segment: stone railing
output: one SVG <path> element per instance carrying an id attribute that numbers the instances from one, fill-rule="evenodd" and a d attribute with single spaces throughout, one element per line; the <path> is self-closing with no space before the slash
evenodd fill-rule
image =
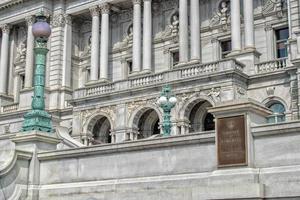
<path id="1" fill-rule="evenodd" d="M 164 73 L 158 73 L 160 74 L 156 74 L 148 76 L 136 78 L 130 80 L 130 86 L 131 88 L 145 86 L 155 84 L 162 82 L 163 82 L 164 78 Z"/>
<path id="2" fill-rule="evenodd" d="M 141 88 L 143 87 L 157 85 L 174 81 L 179 80 L 183 80 L 191 78 L 199 77 L 199 78 L 203 75 L 218 73 L 226 71 L 243 71 L 244 65 L 238 62 L 234 59 L 225 59 L 216 62 L 201 64 L 187 64 L 184 66 L 164 72 L 155 74 L 146 75 L 135 77 L 130 78 L 126 80 L 117 81 L 112 83 L 107 84 L 95 85 L 91 85 L 84 88 L 76 89 L 73 94 L 73 99 L 82 98 L 89 96 L 93 96 L 98 95 L 105 94 L 118 91 L 124 91 L 133 88 Z"/>
<path id="3" fill-rule="evenodd" d="M 1 113 L 5 113 L 10 112 L 17 111 L 19 107 L 19 104 L 17 103 L 13 103 L 15 104 L 6 105 L 1 107 Z"/>
<path id="4" fill-rule="evenodd" d="M 114 84 L 112 83 L 113 84 L 108 84 L 97 86 L 86 88 L 86 94 L 84 95 L 90 96 L 102 94 L 106 93 L 113 92 L 115 88 L 114 89 Z"/>
<path id="5" fill-rule="evenodd" d="M 216 72 L 218 69 L 218 64 L 220 64 L 215 62 L 213 63 L 203 64 L 193 65 L 193 66 L 182 69 L 181 70 L 181 78 L 185 78 L 190 77 L 197 76 L 201 74 L 210 73 Z"/>
<path id="6" fill-rule="evenodd" d="M 282 59 L 278 59 L 270 61 L 260 63 L 255 65 L 257 75 L 258 74 L 259 74 L 271 72 L 280 70 L 287 67 L 287 59 L 285 58 L 280 58 Z"/>

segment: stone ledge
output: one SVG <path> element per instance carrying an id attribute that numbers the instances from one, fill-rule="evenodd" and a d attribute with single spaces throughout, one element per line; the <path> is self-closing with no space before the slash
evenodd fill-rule
<path id="1" fill-rule="evenodd" d="M 192 134 L 176 136 L 158 138 L 141 140 L 119 143 L 112 144 L 98 145 L 86 147 L 82 147 L 74 149 L 56 150 L 58 151 L 43 152 L 39 153 L 38 156 L 39 160 L 49 160 L 61 158 L 66 158 L 82 156 L 93 155 L 97 155 L 104 154 L 121 152 L 128 151 L 135 151 L 140 150 L 157 148 L 161 148 L 180 145 L 189 145 L 203 143 L 210 143 L 215 141 L 215 133 L 210 132 L 207 134 Z"/>
<path id="2" fill-rule="evenodd" d="M 278 123 L 266 124 L 255 126 L 252 127 L 252 135 L 255 137 L 261 137 L 275 135 L 295 134 L 299 134 L 300 130 L 300 121 L 298 120 L 296 121 L 291 121 Z"/>

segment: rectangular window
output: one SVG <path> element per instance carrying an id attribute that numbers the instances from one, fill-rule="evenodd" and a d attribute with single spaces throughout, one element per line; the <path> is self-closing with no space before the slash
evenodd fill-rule
<path id="1" fill-rule="evenodd" d="M 172 65 L 174 66 L 178 64 L 179 62 L 179 51 L 175 51 L 173 52 L 172 53 Z"/>
<path id="2" fill-rule="evenodd" d="M 128 74 L 131 74 L 133 70 L 133 65 L 131 60 L 128 60 L 127 62 Z"/>
<path id="3" fill-rule="evenodd" d="M 20 88 L 22 91 L 25 87 L 25 75 L 24 74 L 20 74 Z"/>
<path id="4" fill-rule="evenodd" d="M 232 49 L 231 40 L 227 40 L 225 41 L 221 41 L 220 45 L 221 47 L 221 54 L 223 60 L 229 53 L 230 53 Z"/>
<path id="5" fill-rule="evenodd" d="M 90 80 L 90 68 L 87 68 L 86 71 L 86 82 L 89 82 Z"/>
<path id="6" fill-rule="evenodd" d="M 282 28 L 284 29 L 279 29 L 275 30 L 276 44 L 276 48 L 277 58 L 284 58 L 288 56 L 287 53 L 287 41 L 289 37 L 289 29 L 287 28 Z"/>

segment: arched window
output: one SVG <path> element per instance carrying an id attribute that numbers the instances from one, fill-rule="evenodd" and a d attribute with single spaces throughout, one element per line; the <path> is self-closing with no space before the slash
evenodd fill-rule
<path id="1" fill-rule="evenodd" d="M 268 123 L 276 123 L 285 121 L 285 108 L 283 104 L 279 102 L 278 103 L 277 101 L 272 103 L 267 107 L 272 111 L 272 115 L 268 116 L 267 119 Z"/>
<path id="2" fill-rule="evenodd" d="M 215 126 L 214 117 L 211 113 L 207 113 L 207 114 L 204 121 L 204 131 L 210 131 L 215 130 Z"/>

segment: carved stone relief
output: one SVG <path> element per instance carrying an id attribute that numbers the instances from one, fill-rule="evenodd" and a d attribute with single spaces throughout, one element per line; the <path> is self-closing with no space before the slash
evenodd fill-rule
<path id="1" fill-rule="evenodd" d="M 217 101 L 221 101 L 221 88 L 211 88 L 211 90 L 207 93 L 207 97 L 208 96 L 212 98 Z"/>
<path id="2" fill-rule="evenodd" d="M 272 12 L 276 12 L 276 13 L 279 18 L 283 17 L 283 9 L 287 7 L 287 0 L 264 0 L 263 8 L 262 11 L 264 15 L 266 15 Z"/>
<path id="3" fill-rule="evenodd" d="M 17 32 L 17 43 L 16 52 L 15 61 L 14 59 L 15 64 L 24 62 L 26 57 L 26 52 L 27 46 L 26 42 L 27 40 L 27 32 L 25 28 L 26 27 L 20 27 Z"/>
<path id="4" fill-rule="evenodd" d="M 93 109 L 85 110 L 80 113 L 80 117 L 82 122 L 82 127 L 88 126 L 88 120 L 90 120 L 90 117 L 95 116 L 96 116 L 98 112 L 100 116 L 102 112 L 103 113 L 106 114 L 112 121 L 113 124 L 114 122 L 116 117 L 115 115 L 116 111 L 116 107 L 114 104 L 113 106 L 101 107 Z"/>
<path id="5" fill-rule="evenodd" d="M 244 88 L 240 87 L 237 87 L 236 90 L 236 94 L 237 98 L 242 98 L 246 97 L 247 92 Z"/>
<path id="6" fill-rule="evenodd" d="M 131 24 L 128 28 L 126 32 L 126 34 L 122 41 L 121 42 L 117 42 L 114 46 L 113 48 L 114 50 L 119 49 L 121 49 L 132 45 L 133 37 L 133 25 Z"/>
<path id="7" fill-rule="evenodd" d="M 218 5 L 217 10 L 213 15 L 213 16 L 210 21 L 210 27 L 217 26 L 217 25 L 221 25 L 223 30 L 226 31 L 228 29 L 228 25 L 230 21 L 230 0 L 221 0 Z"/>
<path id="8" fill-rule="evenodd" d="M 135 111 L 138 108 L 142 106 L 151 105 L 156 106 L 158 107 L 157 103 L 156 103 L 158 99 L 159 98 L 152 98 L 154 99 L 143 100 L 139 100 L 127 103 L 128 115 L 129 118 L 132 114 L 134 110 Z"/>
<path id="9" fill-rule="evenodd" d="M 169 37 L 174 37 L 178 36 L 179 32 L 179 15 L 178 11 L 175 11 L 171 16 L 169 21 L 170 21 L 168 25 L 164 28 L 166 29 L 160 32 L 155 35 L 155 40 L 159 40 L 161 39 L 163 40 Z"/>

